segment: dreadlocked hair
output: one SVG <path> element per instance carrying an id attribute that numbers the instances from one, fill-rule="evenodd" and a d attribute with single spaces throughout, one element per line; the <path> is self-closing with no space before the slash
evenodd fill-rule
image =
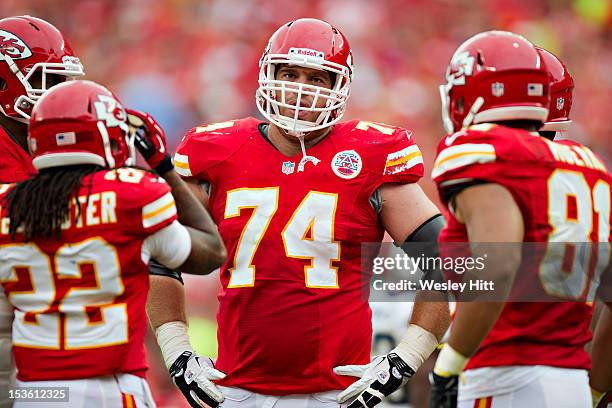
<path id="1" fill-rule="evenodd" d="M 10 220 L 9 231 L 12 239 L 21 227 L 26 241 L 30 241 L 36 238 L 49 238 L 54 234 L 58 237 L 61 233 L 61 225 L 70 218 L 71 204 L 78 201 L 79 191 L 82 185 L 83 178 L 87 175 L 102 170 L 102 166 L 92 165 L 75 165 L 50 168 L 41 170 L 37 175 L 30 179 L 19 183 L 12 188 L 6 196 L 3 204 L 8 207 L 8 216 Z M 77 218 L 81 217 L 81 205 L 77 205 Z M 88 201 L 92 185 L 90 179 L 87 199 Z"/>

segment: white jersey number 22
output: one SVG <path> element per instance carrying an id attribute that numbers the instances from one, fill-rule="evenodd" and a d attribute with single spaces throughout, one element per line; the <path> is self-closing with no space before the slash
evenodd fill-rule
<path id="1" fill-rule="evenodd" d="M 23 282 L 26 288 L 9 292 L 9 301 L 16 307 L 13 327 L 13 343 L 18 346 L 64 350 L 93 348 L 126 343 L 128 339 L 128 321 L 126 303 L 115 303 L 115 298 L 124 292 L 124 286 L 120 274 L 119 260 L 115 248 L 101 238 L 95 237 L 78 243 L 62 245 L 53 257 L 49 257 L 34 243 L 5 245 L 0 248 L 0 283 Z M 96 285 L 72 287 L 62 295 L 58 293 L 55 282 L 63 280 L 81 280 L 86 270 L 92 271 Z M 99 310 L 102 319 L 92 321 L 86 311 L 93 308 Z M 51 263 L 55 266 L 55 280 Z"/>

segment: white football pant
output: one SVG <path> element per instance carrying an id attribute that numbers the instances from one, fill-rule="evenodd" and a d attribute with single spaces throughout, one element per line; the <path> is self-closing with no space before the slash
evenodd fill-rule
<path id="1" fill-rule="evenodd" d="M 458 408 L 520 408 L 527 407 L 550 408 L 592 408 L 592 403 L 587 370 L 562 368 L 545 366 L 513 367 L 487 367 L 467 371 L 462 374 L 463 378 L 460 382 Z"/>
<path id="2" fill-rule="evenodd" d="M 34 387 L 41 389 L 52 387 L 69 387 L 69 402 L 51 402 L 40 400 L 28 402 L 16 400 L 12 408 L 39 408 L 43 407 L 82 408 L 119 408 L 123 407 L 136 408 L 152 408 L 156 406 L 147 383 L 145 379 L 129 374 L 118 374 L 114 375 L 77 380 L 59 381 L 33 381 L 25 382 L 17 380 L 17 389 Z"/>
<path id="3" fill-rule="evenodd" d="M 219 406 L 223 408 L 331 408 L 348 407 L 348 403 L 340 405 L 336 400 L 337 395 L 342 391 L 331 391 L 312 394 L 300 394 L 284 396 L 273 396 L 258 394 L 239 388 L 218 386 L 225 398 L 224 402 Z"/>

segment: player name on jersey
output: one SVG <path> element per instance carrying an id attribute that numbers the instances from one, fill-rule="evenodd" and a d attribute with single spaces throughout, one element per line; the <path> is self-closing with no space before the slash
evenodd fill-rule
<path id="1" fill-rule="evenodd" d="M 584 146 L 570 145 L 565 145 L 549 141 L 545 139 L 541 139 L 546 142 L 555 160 L 564 163 L 592 169 L 596 169 L 605 172 L 607 171 L 604 165 L 595 155 L 590 149 Z"/>
<path id="2" fill-rule="evenodd" d="M 98 193 L 93 193 L 88 196 L 84 195 L 78 197 L 80 212 L 77 208 L 76 199 L 71 202 L 71 216 L 62 224 L 61 229 L 66 230 L 72 227 L 79 228 L 95 226 L 103 224 L 111 224 L 117 222 L 116 209 L 116 193 L 113 191 L 106 191 Z M 5 235 L 9 235 L 9 227 L 10 221 L 8 217 L 3 217 L 0 223 L 0 234 Z M 1 213 L 2 207 L 0 207 Z"/>

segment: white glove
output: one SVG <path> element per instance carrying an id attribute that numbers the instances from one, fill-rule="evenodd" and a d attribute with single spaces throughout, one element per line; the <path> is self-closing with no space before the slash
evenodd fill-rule
<path id="1" fill-rule="evenodd" d="M 338 375 L 354 376 L 359 379 L 338 395 L 336 400 L 341 404 L 353 398 L 355 398 L 347 408 L 371 408 L 380 403 L 384 398 L 403 386 L 435 349 L 437 347 L 438 341 L 432 333 L 412 323 L 398 346 L 384 356 L 377 356 L 367 365 L 349 365 L 336 367 L 332 370 Z"/>
<path id="2" fill-rule="evenodd" d="M 212 360 L 207 357 L 198 356 L 191 346 L 187 333 L 187 325 L 181 321 L 174 321 L 163 324 L 156 329 L 155 333 L 166 365 L 173 381 L 183 394 L 191 406 L 195 408 L 202 408 L 206 404 L 213 408 L 218 407 L 224 399 L 223 394 L 212 381 L 223 379 L 226 375 L 215 368 Z"/>
<path id="3" fill-rule="evenodd" d="M 369 408 L 373 407 L 379 403 L 387 396 L 394 392 L 405 384 L 415 371 L 393 351 L 385 356 L 376 356 L 368 365 L 350 365 L 335 367 L 333 370 L 336 374 L 356 377 L 360 378 L 337 396 L 337 402 L 342 403 L 356 397 L 356 399 L 350 404 L 348 408 Z"/>
<path id="4" fill-rule="evenodd" d="M 178 387 L 192 407 L 197 408 L 203 407 L 206 404 L 211 407 L 218 407 L 220 403 L 224 401 L 224 396 L 211 380 L 219 380 L 224 378 L 225 374 L 220 371 L 215 369 L 212 360 L 209 358 L 197 356 L 191 351 L 185 351 L 174 362 L 169 369 L 170 375 L 177 387 Z"/>

